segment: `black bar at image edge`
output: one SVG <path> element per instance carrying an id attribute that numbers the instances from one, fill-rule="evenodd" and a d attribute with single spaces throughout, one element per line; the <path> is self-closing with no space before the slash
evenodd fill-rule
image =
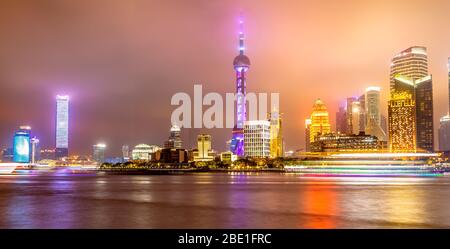
<path id="1" fill-rule="evenodd" d="M 399 229 L 391 230 L 371 230 L 367 229 L 349 230 L 319 230 L 269 229 L 191 229 L 148 229 L 115 229 L 105 230 L 101 229 L 85 230 L 50 230 L 42 229 L 30 230 L 0 230 L 0 238 L 2 242 L 9 242 L 60 248 L 65 245 L 86 247 L 85 246 L 113 245 L 115 247 L 124 247 L 136 244 L 142 244 L 149 248 L 280 248 L 301 248 L 307 245 L 313 245 L 318 247 L 329 246 L 344 246 L 348 248 L 360 248 L 378 246 L 383 248 L 388 245 L 404 246 L 408 245 L 415 246 L 429 246 L 433 244 L 445 242 L 450 236 L 450 230 L 441 229 L 433 230 L 403 230 Z"/>

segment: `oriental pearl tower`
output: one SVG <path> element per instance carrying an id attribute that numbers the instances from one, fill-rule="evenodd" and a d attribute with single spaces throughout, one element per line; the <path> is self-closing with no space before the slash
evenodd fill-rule
<path id="1" fill-rule="evenodd" d="M 241 17 L 240 23 L 239 42 L 239 55 L 235 57 L 233 63 L 234 69 L 236 73 L 236 109 L 236 123 L 234 128 L 232 132 L 232 137 L 230 147 L 232 153 L 238 156 L 244 156 L 244 123 L 246 120 L 246 73 L 248 70 L 250 65 L 250 61 L 248 57 L 244 53 L 245 48 L 244 43 L 243 21 Z"/>

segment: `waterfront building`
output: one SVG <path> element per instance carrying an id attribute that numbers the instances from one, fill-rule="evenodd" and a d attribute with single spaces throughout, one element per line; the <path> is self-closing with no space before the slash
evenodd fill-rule
<path id="1" fill-rule="evenodd" d="M 127 161 L 130 160 L 130 150 L 128 145 L 123 145 L 122 148 L 122 157 L 123 161 Z"/>
<path id="2" fill-rule="evenodd" d="M 105 155 L 106 145 L 102 143 L 98 143 L 100 144 L 93 145 L 93 160 L 96 162 L 101 164 L 101 163 L 105 162 Z"/>
<path id="3" fill-rule="evenodd" d="M 162 148 L 156 145 L 139 144 L 135 146 L 132 151 L 132 159 L 135 160 L 153 160 L 154 158 L 154 153 L 155 153 L 160 150 Z"/>
<path id="4" fill-rule="evenodd" d="M 52 148 L 53 149 L 48 149 L 49 148 L 45 149 L 41 149 L 40 151 L 40 154 L 41 160 L 55 160 L 56 158 L 55 154 L 56 150 Z"/>
<path id="5" fill-rule="evenodd" d="M 56 150 L 55 152 L 58 159 L 65 157 L 68 157 L 69 143 L 69 96 L 58 95 L 56 98 Z"/>
<path id="6" fill-rule="evenodd" d="M 312 142 L 315 141 L 316 136 L 331 133 L 331 126 L 329 122 L 329 117 L 328 113 L 327 108 L 322 100 L 318 99 L 315 102 L 313 107 L 313 111 L 310 118 L 311 119 L 310 130 L 310 140 L 308 141 Z"/>
<path id="7" fill-rule="evenodd" d="M 270 156 L 270 122 L 266 120 L 255 120 L 251 121 L 246 121 L 244 124 L 244 137 L 245 157 L 249 157 L 262 158 Z"/>
<path id="8" fill-rule="evenodd" d="M 434 139 L 433 116 L 432 76 L 428 74 L 428 64 L 427 51 L 425 47 L 419 47 L 415 46 L 407 49 L 401 52 L 394 57 L 391 65 L 390 82 L 391 94 L 395 92 L 401 92 L 405 91 L 412 95 L 415 103 L 415 114 L 416 118 L 415 122 L 416 128 L 416 150 L 434 152 Z"/>
<path id="9" fill-rule="evenodd" d="M 413 97 L 410 93 L 406 92 L 395 92 L 391 94 L 388 106 L 389 128 L 389 143 L 391 152 L 416 152 L 416 141 L 415 108 L 415 101 Z"/>
<path id="10" fill-rule="evenodd" d="M 348 135 L 339 133 L 330 133 L 322 135 L 319 135 L 317 139 L 311 144 L 311 151 L 314 152 L 379 152 L 387 149 L 387 141 L 381 141 L 375 136 L 364 134 L 362 131 L 359 135 L 352 134 Z"/>
<path id="11" fill-rule="evenodd" d="M 347 133 L 347 122 L 346 118 L 347 114 L 345 108 L 345 107 L 340 105 L 338 108 L 338 112 L 336 112 L 336 132 L 339 133 Z"/>
<path id="12" fill-rule="evenodd" d="M 225 151 L 227 152 L 223 152 L 220 154 L 220 158 L 222 162 L 229 164 L 237 160 L 237 155 L 235 155 L 230 151 Z"/>
<path id="13" fill-rule="evenodd" d="M 40 141 L 35 137 L 34 137 L 30 140 L 31 146 L 31 152 L 30 159 L 31 163 L 35 164 L 36 163 L 40 160 L 40 145 L 39 147 Z"/>
<path id="14" fill-rule="evenodd" d="M 173 124 L 170 130 L 170 135 L 168 139 L 164 144 L 164 148 L 177 149 L 181 149 L 183 145 L 183 143 L 181 137 L 181 130 L 179 126 L 175 124 Z"/>
<path id="15" fill-rule="evenodd" d="M 2 150 L 2 160 L 0 161 L 5 162 L 13 162 L 14 151 L 12 147 L 9 147 Z"/>
<path id="16" fill-rule="evenodd" d="M 188 152 L 184 149 L 180 149 L 164 148 L 155 152 L 155 160 L 161 163 L 175 164 L 184 163 L 188 163 Z"/>
<path id="17" fill-rule="evenodd" d="M 278 110 L 274 108 L 270 114 L 269 116 L 270 124 L 270 157 L 272 158 L 283 157 L 283 145 L 282 126 L 282 122 L 281 115 Z"/>
<path id="18" fill-rule="evenodd" d="M 305 120 L 305 151 L 308 152 L 310 151 L 310 147 L 311 139 L 310 141 L 311 135 L 311 130 L 310 132 L 311 123 L 311 119 L 309 118 Z"/>
<path id="19" fill-rule="evenodd" d="M 18 130 L 15 132 L 13 142 L 13 162 L 20 163 L 30 163 L 31 148 L 30 137 L 31 131 L 31 127 L 27 126 L 20 126 Z"/>
<path id="20" fill-rule="evenodd" d="M 214 153 L 212 150 L 212 140 L 211 135 L 205 134 L 199 134 L 197 138 L 197 151 L 194 151 L 193 155 L 193 159 L 195 162 L 202 161 L 210 161 L 214 160 Z"/>
<path id="21" fill-rule="evenodd" d="M 245 38 L 243 30 L 243 21 L 241 18 L 240 22 L 239 43 L 239 55 L 234 58 L 233 63 L 233 67 L 235 71 L 236 75 L 236 79 L 235 83 L 236 87 L 236 109 L 235 111 L 236 115 L 235 120 L 236 124 L 232 132 L 232 138 L 231 142 L 230 149 L 233 153 L 238 156 L 242 156 L 246 153 L 244 151 L 245 146 L 244 137 L 244 124 L 247 118 L 246 109 L 246 75 L 248 70 L 250 66 L 250 61 L 248 57 L 244 54 L 245 49 L 244 42 Z"/>

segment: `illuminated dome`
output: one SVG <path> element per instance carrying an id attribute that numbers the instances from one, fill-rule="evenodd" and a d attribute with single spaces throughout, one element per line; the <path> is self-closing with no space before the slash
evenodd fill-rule
<path id="1" fill-rule="evenodd" d="M 241 55 L 236 56 L 233 62 L 233 64 L 235 68 L 242 67 L 248 67 L 250 66 L 250 62 L 249 58 L 245 55 L 243 54 L 239 54 Z"/>

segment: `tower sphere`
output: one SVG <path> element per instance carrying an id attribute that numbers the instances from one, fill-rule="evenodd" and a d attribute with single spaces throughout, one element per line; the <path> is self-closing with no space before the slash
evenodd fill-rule
<path id="1" fill-rule="evenodd" d="M 233 63 L 235 69 L 246 68 L 248 68 L 250 65 L 250 60 L 247 56 L 243 54 L 240 54 L 234 58 Z"/>

